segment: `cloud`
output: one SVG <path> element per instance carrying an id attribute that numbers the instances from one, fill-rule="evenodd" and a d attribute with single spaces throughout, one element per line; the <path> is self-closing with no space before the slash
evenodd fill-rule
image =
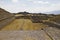
<path id="1" fill-rule="evenodd" d="M 49 4 L 49 2 L 47 1 L 33 1 L 33 3 L 38 4 Z"/>
<path id="2" fill-rule="evenodd" d="M 19 0 L 12 0 L 13 3 L 17 3 Z"/>
<path id="3" fill-rule="evenodd" d="M 14 13 L 15 12 L 27 11 L 27 12 L 31 12 L 33 13 L 35 12 L 38 13 L 38 12 L 49 12 L 49 11 L 60 10 L 60 4 L 53 4 L 53 5 L 48 6 L 47 8 L 46 6 L 41 6 L 41 7 L 29 7 L 27 6 L 25 7 L 25 4 L 19 6 L 19 5 L 16 6 L 16 5 L 6 5 L 6 6 L 0 5 L 3 6 L 3 8 L 5 8 L 7 10 Z M 7 6 L 7 7 L 6 7 Z"/>
<path id="4" fill-rule="evenodd" d="M 21 6 L 26 7 L 28 5 L 26 4 L 20 4 Z"/>
<path id="5" fill-rule="evenodd" d="M 0 7 L 6 9 L 7 11 L 9 11 L 9 12 L 21 12 L 21 11 L 27 11 L 27 12 L 49 12 L 49 11 L 60 10 L 60 3 L 51 3 L 50 1 L 49 2 L 48 1 L 38 1 L 38 0 L 36 0 L 34 1 L 34 0 L 29 0 L 29 2 L 28 3 L 26 3 L 27 1 L 22 1 L 22 2 L 20 0 L 11 0 L 13 3 L 10 4 L 10 3 L 8 3 L 6 4 L 5 1 L 2 1 L 2 2 L 4 2 L 4 3 L 1 3 L 1 1 L 0 1 Z M 34 5 L 34 4 L 37 4 L 37 5 Z M 18 1 L 20 1 L 19 3 Z M 40 5 L 40 4 L 42 4 Z M 45 4 L 47 4 L 45 5 Z M 18 2 L 18 3 L 17 2 Z M 24 3 L 25 2 L 25 3 Z M 15 3 L 16 3 L 16 4 Z M 31 3 L 31 4 L 30 4 Z"/>
<path id="6" fill-rule="evenodd" d="M 49 4 L 49 2 L 48 1 L 44 1 L 34 0 L 26 0 L 32 2 L 35 4 Z"/>
<path id="7" fill-rule="evenodd" d="M 35 1 L 33 0 L 26 0 L 29 1 Z"/>

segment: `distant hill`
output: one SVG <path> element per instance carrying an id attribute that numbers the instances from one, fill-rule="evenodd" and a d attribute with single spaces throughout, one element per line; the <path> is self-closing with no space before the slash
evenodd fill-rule
<path id="1" fill-rule="evenodd" d="M 60 14 L 60 10 L 58 10 L 56 11 L 46 12 L 48 14 Z"/>

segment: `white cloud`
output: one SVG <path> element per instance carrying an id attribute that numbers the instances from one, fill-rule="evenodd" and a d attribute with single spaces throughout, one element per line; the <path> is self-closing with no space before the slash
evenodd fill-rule
<path id="1" fill-rule="evenodd" d="M 56 3 L 56 4 L 45 1 L 35 1 L 29 0 L 35 4 L 40 4 L 38 5 L 40 6 L 34 5 L 30 5 L 29 7 L 29 4 L 25 4 L 20 2 L 20 4 L 10 4 L 12 5 L 1 3 L 0 1 L 0 7 L 1 7 L 9 11 L 10 12 L 19 12 L 23 11 L 34 12 L 47 12 L 56 10 L 60 10 L 60 3 Z M 12 2 L 16 3 L 17 2 L 20 0 L 12 0 Z M 39 5 L 41 4 L 49 4 L 46 6 L 47 5 Z"/>
<path id="2" fill-rule="evenodd" d="M 38 4 L 38 3 L 41 4 L 49 4 L 49 2 L 47 1 L 33 1 L 33 3 Z"/>
<path id="3" fill-rule="evenodd" d="M 26 0 L 32 2 L 36 4 L 49 4 L 49 2 L 48 1 L 44 1 L 34 0 Z"/>
<path id="4" fill-rule="evenodd" d="M 18 6 L 12 5 L 7 6 L 7 7 L 2 5 L 2 7 L 11 12 L 18 12 L 25 11 L 34 13 L 34 12 L 38 13 L 39 12 L 47 12 L 51 11 L 58 10 L 60 9 L 60 5 L 59 4 L 55 4 L 47 7 L 46 6 L 36 7 L 25 7 L 24 5 L 20 6 L 16 5 Z"/>
<path id="5" fill-rule="evenodd" d="M 29 1 L 35 1 L 33 0 L 26 0 Z"/>
<path id="6" fill-rule="evenodd" d="M 26 7 L 28 5 L 24 4 L 19 4 L 22 6 Z"/>
<path id="7" fill-rule="evenodd" d="M 13 3 L 17 3 L 19 0 L 12 0 Z"/>

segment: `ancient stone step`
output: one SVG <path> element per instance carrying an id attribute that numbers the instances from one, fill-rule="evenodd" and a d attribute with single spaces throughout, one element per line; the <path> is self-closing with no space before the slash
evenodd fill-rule
<path id="1" fill-rule="evenodd" d="M 43 30 L 54 40 L 60 40 L 60 29 L 52 27 L 48 27 Z"/>
<path id="2" fill-rule="evenodd" d="M 52 40 L 48 37 L 50 36 L 47 36 L 45 32 L 41 30 L 42 31 L 0 31 L 0 40 Z"/>

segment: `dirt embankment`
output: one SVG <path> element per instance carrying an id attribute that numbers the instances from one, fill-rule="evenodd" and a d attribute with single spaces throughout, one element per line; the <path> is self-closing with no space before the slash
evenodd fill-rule
<path id="1" fill-rule="evenodd" d="M 14 20 L 14 15 L 8 12 L 3 9 L 0 8 L 0 29 L 4 26 L 8 24 L 13 20 Z"/>

